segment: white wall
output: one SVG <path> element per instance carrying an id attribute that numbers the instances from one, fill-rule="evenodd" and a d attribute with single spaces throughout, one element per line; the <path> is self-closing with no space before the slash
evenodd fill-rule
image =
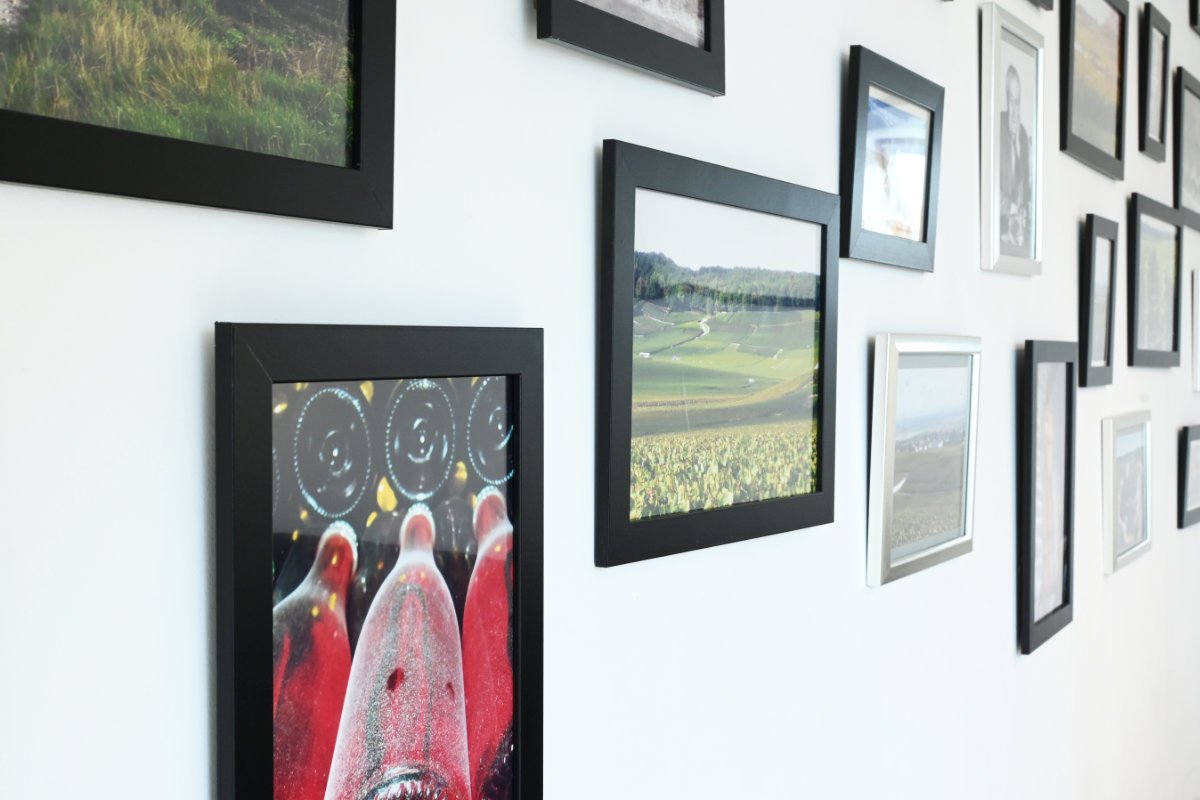
<path id="1" fill-rule="evenodd" d="M 981 273 L 978 262 L 977 3 L 928 0 L 729 0 L 727 97 L 718 99 L 534 38 L 533 10 L 517 0 L 463 4 L 403 1 L 399 12 L 396 229 L 389 232 L 0 184 L 0 490 L 3 496 L 0 675 L 0 798 L 47 800 L 65 789 L 105 798 L 212 798 L 213 321 L 543 326 L 546 331 L 545 793 L 548 798 L 939 797 L 1200 798 L 1200 529 L 1174 530 L 1176 429 L 1200 421 L 1200 396 L 1189 393 L 1189 371 L 1126 368 L 1125 206 L 1133 190 L 1171 202 L 1171 169 L 1136 152 L 1136 84 L 1129 82 L 1127 180 L 1116 184 L 1058 151 L 1058 16 L 1020 0 L 1005 5 L 1043 32 L 1048 42 L 1045 275 L 1031 279 Z M 595 256 L 600 141 L 610 136 L 837 192 L 841 77 L 849 47 L 859 42 L 947 87 L 937 271 L 931 275 L 849 261 L 842 262 L 836 524 L 604 571 L 592 567 Z M 985 350 L 975 552 L 879 590 L 865 588 L 868 338 L 876 331 L 980 334 Z M 1122 222 L 1115 385 L 1079 393 L 1075 621 L 1031 657 L 1017 655 L 1015 612 L 1015 351 L 1024 338 L 1076 338 L 1078 222 L 1090 211 Z M 1151 553 L 1115 576 L 1103 577 L 1100 530 L 1100 418 L 1142 407 L 1154 411 L 1155 541 Z M 1185 0 L 1162 3 L 1173 25 L 1172 61 L 1200 72 L 1200 38 L 1189 29 Z M 1188 231 L 1184 261 L 1190 271 L 1200 238 Z"/>

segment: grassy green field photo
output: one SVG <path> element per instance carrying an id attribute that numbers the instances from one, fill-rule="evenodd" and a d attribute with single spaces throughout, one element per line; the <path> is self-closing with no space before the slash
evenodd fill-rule
<path id="1" fill-rule="evenodd" d="M 1121 82 L 1121 16 L 1103 0 L 1079 0 L 1075 12 L 1075 33 L 1073 59 L 1074 71 L 1074 93 L 1072 98 L 1073 132 L 1106 154 L 1118 155 L 1118 134 Z"/>
<path id="2" fill-rule="evenodd" d="M 0 0 L 0 108 L 55 118 L 339 166 L 348 164 L 353 93 L 348 0 Z"/>

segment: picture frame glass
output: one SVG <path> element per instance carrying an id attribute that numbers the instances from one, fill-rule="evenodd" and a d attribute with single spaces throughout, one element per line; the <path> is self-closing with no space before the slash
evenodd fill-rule
<path id="1" fill-rule="evenodd" d="M 1036 392 L 1033 423 L 1035 432 L 1033 466 L 1034 473 L 1033 604 L 1035 623 L 1047 617 L 1067 601 L 1066 575 L 1069 567 L 1067 533 L 1068 428 L 1069 422 L 1069 370 L 1066 362 L 1043 362 L 1036 365 Z"/>
<path id="2" fill-rule="evenodd" d="M 1118 559 L 1149 540 L 1148 491 L 1148 428 L 1144 423 L 1116 429 L 1113 440 L 1113 495 L 1112 499 L 1114 552 Z"/>
<path id="3" fill-rule="evenodd" d="M 1183 113 L 1182 140 L 1177 146 L 1181 147 L 1179 168 L 1180 194 L 1180 204 L 1182 208 L 1200 213 L 1200 96 L 1185 88 L 1181 93 L 1182 109 L 1177 109 L 1175 113 Z"/>
<path id="4" fill-rule="evenodd" d="M 613 15 L 697 48 L 705 48 L 707 30 L 706 15 L 706 0 L 579 0 L 584 4 Z"/>
<path id="5" fill-rule="evenodd" d="M 1094 262 L 1092 268 L 1091 320 L 1090 339 L 1091 367 L 1106 367 L 1112 364 L 1112 355 L 1109 348 L 1109 311 L 1112 306 L 1112 297 L 1114 289 L 1111 279 L 1114 273 L 1113 266 L 1116 250 L 1113 241 L 1099 235 L 1093 239 Z"/>
<path id="6" fill-rule="evenodd" d="M 930 153 L 934 112 L 871 82 L 868 88 L 867 108 L 866 155 L 863 179 L 862 226 L 864 230 L 919 242 L 924 239 L 928 197 Z"/>
<path id="7" fill-rule="evenodd" d="M 1122 47 L 1124 16 L 1105 0 L 1074 0 L 1074 30 L 1072 60 L 1073 79 L 1070 117 L 1073 134 L 1108 156 L 1120 159 L 1120 120 L 1123 59 Z"/>
<path id="8" fill-rule="evenodd" d="M 1036 184 L 1041 165 L 1037 164 L 1041 125 L 1040 79 L 1040 51 L 1008 27 L 1003 27 L 1000 35 L 999 72 L 1001 89 L 997 105 L 1000 110 L 994 121 L 996 150 L 994 183 L 997 195 L 997 225 L 1000 255 L 1035 261 L 1039 255 L 1037 242 L 1041 232 L 1037 229 L 1039 195 Z"/>
<path id="9" fill-rule="evenodd" d="M 1187 462 L 1188 468 L 1186 487 L 1186 500 L 1185 509 L 1190 512 L 1200 510 L 1200 439 L 1193 439 L 1188 444 Z"/>
<path id="10" fill-rule="evenodd" d="M 1156 142 L 1166 143 L 1166 116 L 1164 110 L 1167 94 L 1168 66 L 1165 59 L 1167 44 L 1166 34 L 1160 29 L 1152 27 L 1149 33 L 1147 118 L 1148 122 L 1148 138 Z"/>
<path id="11" fill-rule="evenodd" d="M 822 227 L 812 223 L 638 187 L 635 194 L 633 297 L 632 378 L 629 510 L 630 522 L 814 493 L 819 489 L 818 404 L 823 380 L 818 361 L 822 300 Z"/>
<path id="12" fill-rule="evenodd" d="M 1137 326 L 1136 343 L 1139 350 L 1170 352 L 1175 349 L 1175 306 L 1178 249 L 1178 229 L 1175 225 L 1143 213 L 1139 219 Z"/>

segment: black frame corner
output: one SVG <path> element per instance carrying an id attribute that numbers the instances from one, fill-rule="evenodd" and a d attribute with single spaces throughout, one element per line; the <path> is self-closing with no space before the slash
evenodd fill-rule
<path id="1" fill-rule="evenodd" d="M 1075 32 L 1075 16 L 1076 0 L 1065 0 L 1062 4 L 1060 62 L 1061 81 L 1060 102 L 1060 150 L 1067 153 L 1095 170 L 1116 180 L 1124 179 L 1124 159 L 1126 147 L 1125 120 L 1128 81 L 1129 7 L 1127 0 L 1103 0 L 1121 16 L 1120 57 L 1120 91 L 1117 120 L 1117 155 L 1106 153 L 1072 132 L 1073 126 L 1072 102 L 1074 89 L 1073 60 Z"/>

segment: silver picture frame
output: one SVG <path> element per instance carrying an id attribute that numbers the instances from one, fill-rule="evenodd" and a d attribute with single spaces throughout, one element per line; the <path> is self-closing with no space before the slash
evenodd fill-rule
<path id="1" fill-rule="evenodd" d="M 982 5 L 980 137 L 981 235 L 981 266 L 983 270 L 1029 276 L 1041 274 L 1043 245 L 1044 126 L 1045 44 L 1040 33 L 994 3 L 986 3 Z M 1001 162 L 1004 143 L 997 133 L 1007 101 L 1009 77 L 1002 64 L 1002 47 L 1006 33 L 1035 52 L 1035 68 L 1033 108 L 1036 119 L 1030 132 L 1021 127 L 1018 137 L 1028 136 L 1028 150 L 1032 152 L 1033 163 L 1029 170 L 1033 185 L 1030 191 L 1033 208 L 1031 224 L 1032 256 L 1028 258 L 1001 251 L 1001 215 L 1004 204 L 1001 197 Z"/>
<path id="2" fill-rule="evenodd" d="M 982 341 L 976 337 L 892 334 L 882 333 L 875 337 L 868 520 L 867 582 L 870 587 L 877 587 L 970 552 L 973 546 L 974 493 L 979 409 Z M 896 558 L 893 549 L 895 500 L 898 492 L 896 475 L 897 412 L 900 368 L 902 356 L 947 357 L 951 359 L 965 356 L 970 371 L 969 378 L 965 449 L 963 464 L 959 525 L 962 533 Z"/>
<path id="3" fill-rule="evenodd" d="M 1102 527 L 1104 543 L 1104 566 L 1106 575 L 1111 575 L 1150 550 L 1153 538 L 1151 465 L 1153 461 L 1151 414 L 1148 410 L 1106 418 L 1102 422 Z M 1121 493 L 1123 487 L 1127 486 L 1118 475 L 1118 437 L 1125 433 L 1141 429 L 1143 455 L 1140 479 L 1140 501 L 1134 496 L 1140 507 L 1141 519 L 1144 529 L 1144 537 L 1138 544 L 1122 548 L 1118 543 L 1118 537 L 1122 532 L 1123 523 L 1118 512 L 1118 504 L 1127 505 L 1128 498 Z"/>

